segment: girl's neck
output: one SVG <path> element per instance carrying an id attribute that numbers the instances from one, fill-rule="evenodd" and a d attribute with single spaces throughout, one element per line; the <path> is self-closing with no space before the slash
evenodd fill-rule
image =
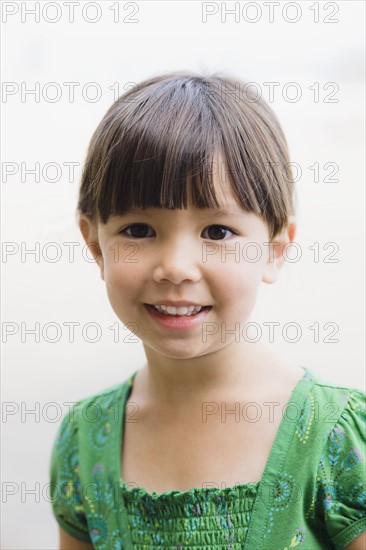
<path id="1" fill-rule="evenodd" d="M 228 400 L 253 401 L 264 398 L 268 394 L 269 398 L 278 386 L 279 391 L 288 384 L 295 385 L 296 381 L 302 377 L 303 371 L 300 367 L 286 362 L 268 346 L 261 343 L 245 343 L 233 344 L 212 353 L 190 359 L 179 359 L 163 356 L 145 345 L 147 360 L 146 366 L 138 372 L 135 378 L 133 392 L 129 398 L 145 405 L 158 406 L 162 404 L 171 410 L 181 410 L 204 401 L 217 401 Z"/>

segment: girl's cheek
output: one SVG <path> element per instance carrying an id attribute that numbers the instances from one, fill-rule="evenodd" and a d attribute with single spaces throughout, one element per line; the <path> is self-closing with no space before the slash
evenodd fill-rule
<path id="1" fill-rule="evenodd" d="M 202 279 L 207 281 L 210 285 L 217 287 L 217 291 L 221 293 L 230 294 L 237 292 L 247 292 L 258 285 L 260 279 L 263 260 L 253 261 L 253 254 L 247 256 L 233 253 L 218 250 L 215 255 L 208 256 L 206 261 L 201 264 Z M 104 266 L 105 280 L 110 287 L 132 289 L 151 279 L 154 265 L 156 268 L 156 258 L 151 259 L 147 256 L 142 257 L 141 253 L 138 249 L 138 243 L 131 242 L 124 248 L 122 243 L 115 242 L 107 245 Z"/>
<path id="2" fill-rule="evenodd" d="M 243 281 L 244 279 L 248 281 L 256 279 L 263 268 L 263 259 L 246 256 L 247 257 L 229 255 L 225 258 L 224 256 L 221 261 L 215 261 L 212 265 L 213 268 L 221 274 L 231 274 L 235 279 Z"/>
<path id="3" fill-rule="evenodd" d="M 111 263 L 106 266 L 105 272 L 106 278 L 112 286 L 128 285 L 128 282 L 136 278 L 136 269 L 130 265 L 120 262 L 118 263 Z"/>
<path id="4" fill-rule="evenodd" d="M 125 242 L 120 239 L 116 238 L 117 239 L 109 239 L 105 242 L 104 251 L 105 261 L 107 265 L 111 267 L 116 266 L 123 264 L 129 263 L 129 256 L 132 262 L 137 260 L 133 260 L 133 255 L 136 254 L 137 244 L 135 247 L 133 242 Z"/>

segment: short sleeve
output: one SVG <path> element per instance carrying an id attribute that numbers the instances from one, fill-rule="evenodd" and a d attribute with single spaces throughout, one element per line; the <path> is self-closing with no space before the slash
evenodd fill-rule
<path id="1" fill-rule="evenodd" d="M 366 395 L 360 390 L 353 388 L 349 388 L 349 399 L 343 411 L 335 425 L 327 432 L 325 444 L 319 463 L 317 475 L 317 499 L 323 525 L 336 550 L 341 550 L 366 529 L 366 418 Z M 335 403 L 331 403 L 328 409 L 329 413 L 327 417 L 331 418 Z"/>
<path id="2" fill-rule="evenodd" d="M 63 418 L 54 443 L 52 451 L 50 467 L 50 489 L 53 512 L 58 523 L 69 535 L 83 542 L 91 542 L 82 497 L 82 489 L 79 478 L 79 458 L 77 420 L 77 412 L 75 404 Z"/>

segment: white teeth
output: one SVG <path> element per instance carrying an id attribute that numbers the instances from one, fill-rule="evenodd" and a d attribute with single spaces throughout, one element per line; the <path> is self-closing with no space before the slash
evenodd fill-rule
<path id="1" fill-rule="evenodd" d="M 167 315 L 178 315 L 183 316 L 185 315 L 190 316 L 195 314 L 205 307 L 206 306 L 196 306 L 180 307 L 176 308 L 172 306 L 158 305 L 159 306 L 154 306 L 159 312 L 164 314 Z"/>

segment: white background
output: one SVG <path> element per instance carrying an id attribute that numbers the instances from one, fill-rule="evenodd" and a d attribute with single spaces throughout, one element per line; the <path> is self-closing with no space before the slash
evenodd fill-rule
<path id="1" fill-rule="evenodd" d="M 299 201 L 297 242 L 301 245 L 302 259 L 296 263 L 287 262 L 276 285 L 263 285 L 253 316 L 257 321 L 298 322 L 303 332 L 297 343 L 287 342 L 280 333 L 273 344 L 277 351 L 298 364 L 307 366 L 329 381 L 365 389 L 363 281 L 364 251 L 363 213 L 364 195 L 363 131 L 364 127 L 364 2 L 356 1 L 323 3 L 300 1 L 283 13 L 287 1 L 276 7 L 274 21 L 269 23 L 269 8 L 258 1 L 262 14 L 256 24 L 254 7 L 236 17 L 217 13 L 202 21 L 202 2 L 137 2 L 136 24 L 123 21 L 133 9 L 120 2 L 120 22 L 114 22 L 113 2 L 100 2 L 101 20 L 92 24 L 81 17 L 85 2 L 75 6 L 74 23 L 68 21 L 69 12 L 63 2 L 58 2 L 60 20 L 54 24 L 44 20 L 56 18 L 55 2 L 40 2 L 40 22 L 24 11 L 34 8 L 35 2 L 3 2 L 2 83 L 13 83 L 15 94 L 2 97 L 3 146 L 1 162 L 16 163 L 20 171 L 2 182 L 2 241 L 13 244 L 15 253 L 2 259 L 2 292 L 2 402 L 14 404 L 14 414 L 2 419 L 2 549 L 57 549 L 57 525 L 42 489 L 47 490 L 50 454 L 59 423 L 51 421 L 56 411 L 46 405 L 56 401 L 64 414 L 68 410 L 62 403 L 75 401 L 126 379 L 128 375 L 144 365 L 145 358 L 141 342 L 122 342 L 129 333 L 120 325 L 121 339 L 116 344 L 110 327 L 119 321 L 112 310 L 96 265 L 82 258 L 83 240 L 74 219 L 79 179 L 90 136 L 115 98 L 110 87 L 118 81 L 122 94 L 124 87 L 161 73 L 182 70 L 208 73 L 221 71 L 261 86 L 264 98 L 269 101 L 267 82 L 278 82 L 271 106 L 280 120 L 289 144 L 291 160 L 301 166 L 301 176 L 297 184 Z M 54 162 L 63 168 L 59 182 L 47 182 L 57 173 L 51 169 L 37 182 L 29 173 L 22 182 L 21 163 L 27 168 Z M 94 344 L 82 339 L 81 328 L 92 321 L 101 325 L 102 338 Z M 51 344 L 42 334 L 42 327 L 53 321 L 62 329 L 59 341 Z M 291 81 L 301 86 L 302 96 L 296 103 L 284 99 L 282 92 Z M 329 162 L 338 164 L 337 183 L 323 181 L 331 172 L 322 167 Z M 325 342 L 332 330 L 322 328 L 329 322 L 338 325 L 337 343 Z M 336 264 L 323 261 L 334 248 L 324 249 L 327 243 L 337 243 Z M 65 322 L 78 322 L 74 343 L 70 343 Z M 20 329 L 33 328 L 38 321 L 41 329 L 40 342 Z M 334 88 L 326 86 L 330 81 L 339 87 L 334 104 L 323 101 Z M 94 89 L 84 87 L 90 82 L 97 82 L 102 92 L 100 100 L 93 103 Z M 41 89 L 38 103 L 31 93 L 22 98 L 21 90 L 34 89 L 38 82 Z M 32 253 L 21 258 L 21 247 L 31 249 L 40 246 L 39 262 Z M 56 249 L 43 248 L 50 242 L 58 243 L 62 258 L 52 263 Z M 51 102 L 56 89 L 47 88 L 49 82 L 57 83 L 62 93 L 59 101 Z M 65 242 L 79 243 L 72 263 Z M 73 180 L 69 175 L 65 162 L 78 163 Z M 78 82 L 73 103 L 66 82 Z M 318 322 L 320 341 L 314 343 L 314 332 L 308 328 Z M 314 182 L 313 163 L 320 165 L 320 182 Z M 91 5 L 83 15 L 93 20 L 98 12 Z M 21 412 L 39 408 L 39 417 L 29 414 L 22 418 Z M 320 259 L 314 262 L 314 243 L 319 243 Z M 313 83 L 319 84 L 319 102 L 314 99 Z M 12 483 L 15 494 L 6 496 L 7 483 Z M 296 23 L 285 21 L 296 17 L 296 7 L 302 11 Z M 18 9 L 17 13 L 6 18 L 4 10 Z M 314 4 L 319 8 L 319 23 L 315 19 Z M 6 331 L 13 327 L 16 332 L 6 338 Z M 340 22 L 324 23 L 327 16 Z M 49 340 L 55 336 L 55 330 L 48 331 Z M 238 2 L 241 12 L 247 2 Z M 219 10 L 221 3 L 210 3 Z M 333 5 L 340 9 L 333 16 Z M 35 495 L 25 493 L 36 488 Z"/>

